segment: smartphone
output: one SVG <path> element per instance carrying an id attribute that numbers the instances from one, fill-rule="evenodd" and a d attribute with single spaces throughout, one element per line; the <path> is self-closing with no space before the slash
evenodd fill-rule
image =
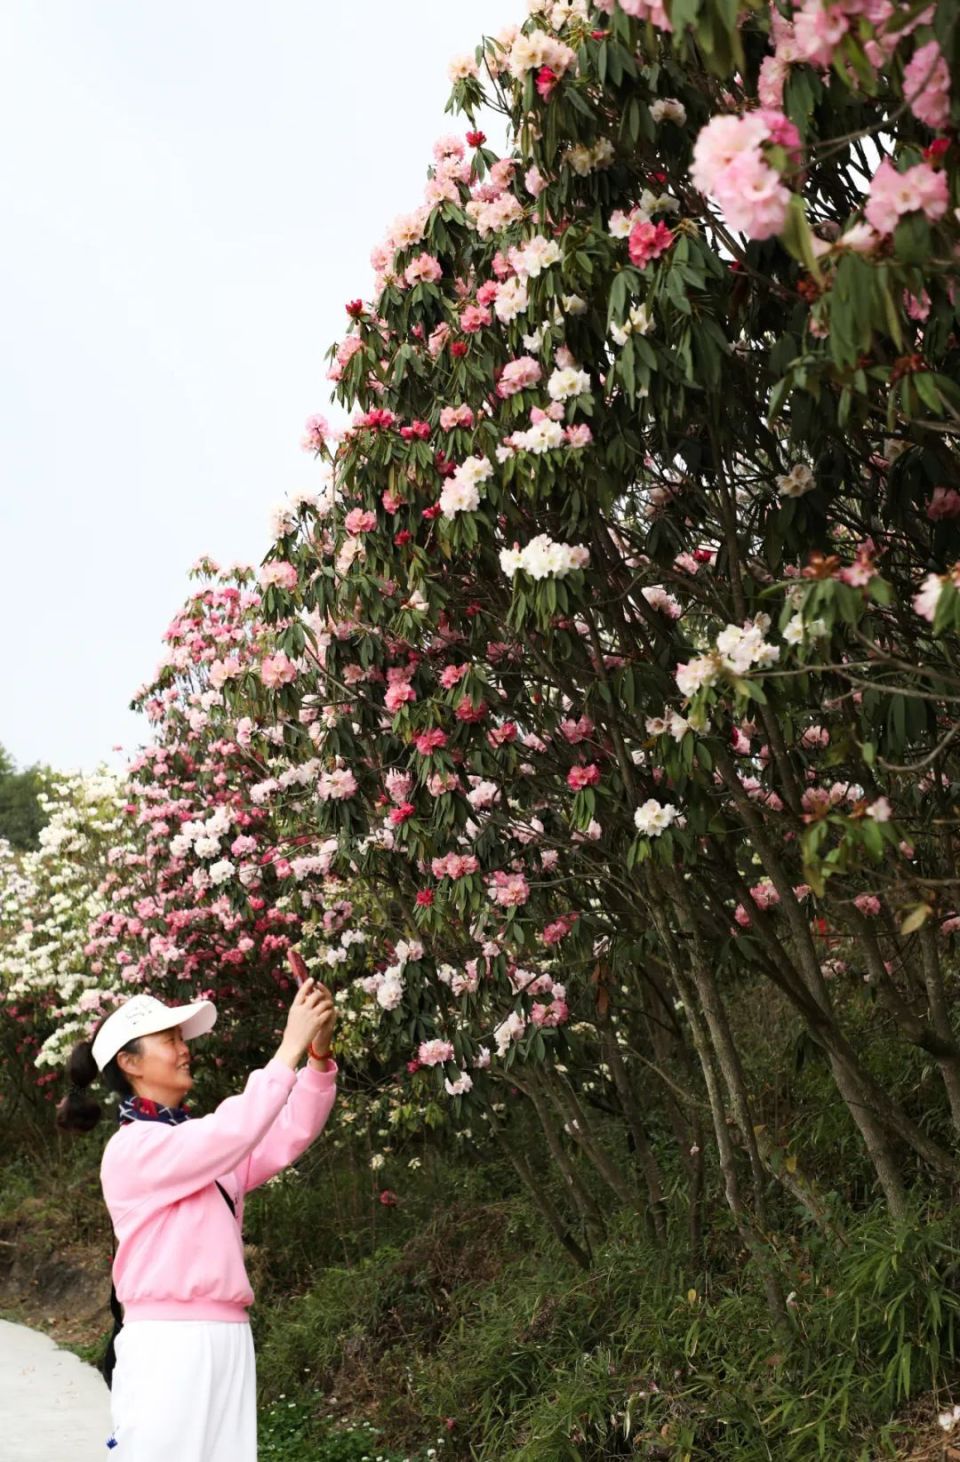
<path id="1" fill-rule="evenodd" d="M 309 976 L 309 971 L 301 955 L 295 950 L 291 948 L 288 952 L 289 961 L 298 985 L 300 987 Z"/>

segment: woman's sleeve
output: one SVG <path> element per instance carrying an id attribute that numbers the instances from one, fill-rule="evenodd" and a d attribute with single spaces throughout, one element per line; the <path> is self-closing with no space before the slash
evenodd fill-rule
<path id="1" fill-rule="evenodd" d="M 269 1131 L 296 1083 L 295 1073 L 283 1063 L 274 1059 L 251 1073 L 242 1093 L 223 1100 L 212 1114 L 173 1126 L 160 1123 L 138 1123 L 137 1143 L 111 1142 L 105 1151 L 102 1172 L 104 1194 L 109 1204 L 131 1204 L 149 1198 L 152 1206 L 166 1206 L 214 1182 L 218 1177 L 237 1168 Z"/>
<path id="2" fill-rule="evenodd" d="M 265 1182 L 297 1159 L 311 1144 L 324 1128 L 335 1101 L 338 1068 L 334 1059 L 330 1057 L 325 1072 L 307 1066 L 298 1073 L 296 1083 L 285 1104 L 268 1131 L 240 1165 L 241 1192 L 248 1192 Z"/>

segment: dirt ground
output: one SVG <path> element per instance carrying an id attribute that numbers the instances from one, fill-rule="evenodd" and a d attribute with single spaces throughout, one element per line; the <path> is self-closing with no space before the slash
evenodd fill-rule
<path id="1" fill-rule="evenodd" d="M 59 1242 L 53 1247 L 45 1224 L 33 1226 L 29 1200 L 20 1206 L 15 1219 L 0 1223 L 0 1308 L 9 1318 L 44 1332 L 59 1344 L 74 1346 L 95 1346 L 109 1327 L 109 1302 L 111 1252 L 106 1242 L 100 1245 Z"/>

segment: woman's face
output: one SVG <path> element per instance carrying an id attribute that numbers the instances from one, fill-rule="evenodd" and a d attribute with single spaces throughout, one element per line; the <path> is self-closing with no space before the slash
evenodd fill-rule
<path id="1" fill-rule="evenodd" d="M 168 1106 L 180 1105 L 194 1083 L 190 1069 L 190 1051 L 177 1025 L 165 1031 L 139 1037 L 140 1054 L 136 1055 L 120 1052 L 118 1062 L 136 1094 Z"/>

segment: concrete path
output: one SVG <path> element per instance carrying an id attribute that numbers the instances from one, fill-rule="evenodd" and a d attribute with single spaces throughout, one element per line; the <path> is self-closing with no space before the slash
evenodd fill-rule
<path id="1" fill-rule="evenodd" d="M 60 1349 L 46 1335 L 0 1320 L 0 1456 L 4 1462 L 102 1462 L 108 1462 L 118 1454 L 106 1445 L 111 1429 L 109 1392 L 98 1372 L 71 1352 Z"/>

